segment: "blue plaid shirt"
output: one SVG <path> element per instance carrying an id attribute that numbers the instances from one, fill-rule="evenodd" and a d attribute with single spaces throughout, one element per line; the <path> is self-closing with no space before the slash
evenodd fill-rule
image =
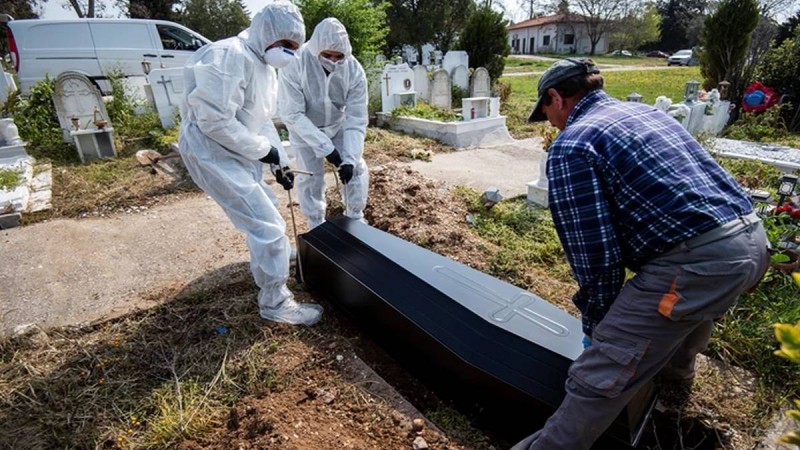
<path id="1" fill-rule="evenodd" d="M 550 147 L 547 162 L 549 182 L 549 204 L 556 228 L 579 286 L 573 300 L 582 313 L 584 332 L 589 335 L 607 312 L 622 288 L 626 267 L 636 271 L 644 262 L 684 241 L 752 212 L 752 203 L 741 188 L 676 120 L 645 104 L 614 100 L 600 89 L 589 93 L 575 106 L 564 129 Z"/>

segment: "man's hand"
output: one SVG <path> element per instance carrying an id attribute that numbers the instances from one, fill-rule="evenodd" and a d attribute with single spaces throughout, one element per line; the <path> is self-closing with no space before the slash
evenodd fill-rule
<path id="1" fill-rule="evenodd" d="M 276 170 L 275 176 L 278 183 L 282 185 L 285 190 L 291 190 L 293 187 L 294 178 L 294 174 L 290 172 L 288 166 L 281 169 Z"/>
<path id="2" fill-rule="evenodd" d="M 339 167 L 338 171 L 340 179 L 343 184 L 348 184 L 353 176 L 353 171 L 354 167 L 350 164 L 344 164 Z"/>
<path id="3" fill-rule="evenodd" d="M 280 159 L 278 150 L 272 146 L 268 154 L 260 159 L 258 160 L 263 163 L 272 165 L 276 165 L 280 164 Z"/>
<path id="4" fill-rule="evenodd" d="M 338 150 L 334 149 L 331 153 L 326 156 L 325 155 L 325 159 L 336 167 L 338 168 L 342 163 L 342 160 Z"/>

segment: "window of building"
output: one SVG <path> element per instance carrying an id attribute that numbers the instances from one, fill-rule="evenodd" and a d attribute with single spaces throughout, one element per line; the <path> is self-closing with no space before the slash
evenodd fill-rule
<path id="1" fill-rule="evenodd" d="M 549 35 L 545 35 L 543 38 L 542 43 L 543 46 L 547 46 L 550 45 L 550 37 Z"/>
<path id="2" fill-rule="evenodd" d="M 564 44 L 567 45 L 573 45 L 574 43 L 575 35 L 573 34 L 565 34 L 564 39 Z"/>

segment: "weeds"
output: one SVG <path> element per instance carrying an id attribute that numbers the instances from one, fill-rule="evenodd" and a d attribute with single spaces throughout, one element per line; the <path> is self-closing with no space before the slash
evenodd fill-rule
<path id="1" fill-rule="evenodd" d="M 402 106 L 394 109 L 390 114 L 391 119 L 396 119 L 402 117 L 414 117 L 443 122 L 455 122 L 460 121 L 459 117 L 451 111 L 420 101 L 418 102 L 416 107 Z"/>
<path id="2" fill-rule="evenodd" d="M 4 190 L 11 191 L 21 184 L 23 180 L 23 177 L 20 170 L 16 169 L 6 169 L 0 168 L 0 191 Z"/>

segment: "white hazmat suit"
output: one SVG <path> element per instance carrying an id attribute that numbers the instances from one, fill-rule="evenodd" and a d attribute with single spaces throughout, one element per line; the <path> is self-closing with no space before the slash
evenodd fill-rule
<path id="1" fill-rule="evenodd" d="M 297 324 L 311 325 L 320 319 L 321 309 L 318 305 L 296 303 L 286 284 L 289 274 L 290 243 L 285 234 L 286 225 L 277 208 L 278 201 L 272 189 L 263 182 L 263 159 L 275 148 L 282 168 L 288 166 L 288 161 L 271 118 L 276 109 L 277 81 L 275 69 L 268 64 L 275 52 L 267 53 L 266 48 L 279 41 L 291 41 L 296 48 L 305 41 L 304 21 L 295 6 L 285 2 L 275 2 L 268 5 L 254 17 L 249 28 L 235 37 L 215 42 L 200 49 L 191 58 L 184 67 L 185 82 L 184 101 L 181 106 L 180 153 L 193 180 L 222 207 L 237 229 L 246 233 L 251 257 L 251 271 L 260 290 L 258 300 L 261 316 L 266 319 Z M 277 46 L 278 59 L 292 57 L 293 51 Z"/>
<path id="2" fill-rule="evenodd" d="M 369 177 L 367 166 L 362 157 L 368 117 L 367 81 L 363 68 L 353 56 L 346 28 L 336 19 L 328 17 L 318 24 L 309 40 L 298 53 L 299 60 L 280 72 L 280 85 L 278 102 L 281 119 L 288 128 L 292 148 L 296 151 L 299 168 L 312 172 L 314 176 L 298 178 L 298 190 L 300 209 L 308 219 L 310 229 L 324 222 L 326 207 L 324 196 L 324 158 L 337 150 L 341 158 L 341 166 L 352 165 L 352 179 L 342 184 L 346 216 L 354 219 L 363 220 L 363 213 L 367 200 Z M 320 52 L 331 51 L 344 54 L 344 58 L 337 62 L 322 59 Z M 323 64 L 327 65 L 329 70 L 323 69 Z"/>

